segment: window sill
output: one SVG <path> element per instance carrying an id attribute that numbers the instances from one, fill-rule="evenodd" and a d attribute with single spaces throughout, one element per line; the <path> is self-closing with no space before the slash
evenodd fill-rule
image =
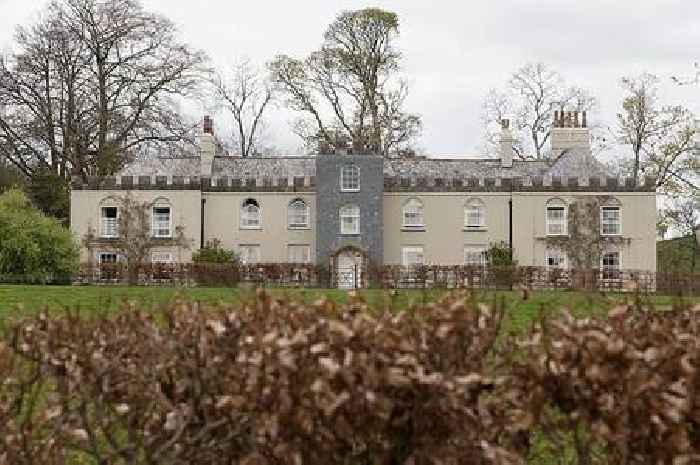
<path id="1" fill-rule="evenodd" d="M 356 237 L 362 235 L 358 232 L 359 233 L 345 233 L 341 232 L 340 234 L 341 236 L 352 237 Z"/>
<path id="2" fill-rule="evenodd" d="M 240 227 L 240 230 L 261 230 L 264 228 L 260 227 Z"/>
<path id="3" fill-rule="evenodd" d="M 424 225 L 409 226 L 406 225 L 402 226 L 401 231 L 406 232 L 424 232 L 427 230 L 426 229 Z"/>
<path id="4" fill-rule="evenodd" d="M 98 237 L 99 239 L 108 240 L 112 240 L 119 239 L 119 236 L 113 236 L 111 235 L 109 236 L 102 235 Z"/>
<path id="5" fill-rule="evenodd" d="M 311 229 L 310 226 L 288 226 L 288 229 L 291 230 L 309 230 Z"/>
<path id="6" fill-rule="evenodd" d="M 601 237 L 621 237 L 622 235 L 621 233 L 609 234 L 602 234 L 601 232 Z"/>
<path id="7" fill-rule="evenodd" d="M 360 189 L 341 189 L 340 192 L 347 193 L 355 193 L 360 192 Z"/>
<path id="8" fill-rule="evenodd" d="M 486 232 L 488 228 L 484 227 L 464 227 L 463 230 L 465 232 Z"/>
<path id="9" fill-rule="evenodd" d="M 152 236 L 152 239 L 157 240 L 169 240 L 173 238 L 171 235 L 169 236 Z"/>
<path id="10" fill-rule="evenodd" d="M 567 234 L 546 234 L 545 238 L 546 237 L 569 237 L 569 235 Z"/>

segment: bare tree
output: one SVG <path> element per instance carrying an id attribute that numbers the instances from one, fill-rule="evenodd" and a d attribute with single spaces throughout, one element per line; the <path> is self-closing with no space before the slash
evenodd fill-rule
<path id="1" fill-rule="evenodd" d="M 154 237 L 152 225 L 152 213 L 154 204 L 150 202 L 140 202 L 134 199 L 132 195 L 128 193 L 117 200 L 119 205 L 118 227 L 117 225 L 118 237 L 105 240 L 98 237 L 93 229 L 89 229 L 83 240 L 83 244 L 90 252 L 97 247 L 107 248 L 117 253 L 125 262 L 128 272 L 128 281 L 135 284 L 138 280 L 138 272 L 140 267 L 149 262 L 151 253 L 155 248 L 164 246 L 175 247 L 178 251 L 187 250 L 191 247 L 192 239 L 184 236 L 184 228 L 180 225 L 175 226 L 172 236 L 167 238 Z"/>
<path id="2" fill-rule="evenodd" d="M 29 27 L 19 27 L 16 34 L 16 51 L 0 64 L 0 106 L 5 107 L 0 117 L 0 153 L 30 178 L 39 169 L 48 169 L 61 177 L 112 174 L 131 158 L 139 154 L 149 146 L 180 143 L 190 134 L 190 125 L 183 121 L 178 110 L 177 99 L 191 94 L 196 90 L 205 58 L 203 53 L 191 49 L 178 39 L 174 24 L 162 16 L 146 12 L 136 0 L 53 0 L 37 23 Z"/>
<path id="3" fill-rule="evenodd" d="M 254 67 L 247 58 L 234 65 L 228 73 L 217 73 L 213 80 L 214 92 L 216 97 L 222 101 L 225 108 L 230 114 L 233 119 L 233 142 L 240 156 L 246 157 L 256 154 L 262 148 L 260 140 L 263 118 L 265 111 L 273 101 L 274 93 L 270 82 L 261 72 Z"/>
<path id="4" fill-rule="evenodd" d="M 401 55 L 394 44 L 399 31 L 398 16 L 394 13 L 375 8 L 361 10 L 342 12 L 326 30 L 322 47 L 302 60 L 283 55 L 278 56 L 270 65 L 274 80 L 286 94 L 289 107 L 306 115 L 295 124 L 295 130 L 308 146 L 315 143 L 332 148 L 346 148 L 338 145 L 348 140 L 354 151 L 367 151 L 387 156 L 406 148 L 421 130 L 419 115 L 406 113 L 403 109 L 408 86 L 398 76 Z"/>
<path id="5" fill-rule="evenodd" d="M 622 103 L 622 110 L 618 115 L 617 139 L 619 143 L 629 146 L 632 153 L 630 174 L 636 181 L 642 174 L 657 177 L 657 186 L 667 193 L 697 192 L 700 187 L 700 161 L 695 151 L 695 125 L 691 112 L 680 106 L 662 105 L 658 95 L 658 78 L 651 74 L 646 73 L 639 76 L 622 78 L 621 84 L 627 94 Z"/>
<path id="6" fill-rule="evenodd" d="M 514 134 L 516 138 L 515 153 L 521 158 L 532 158 L 540 159 L 545 157 L 546 144 L 549 140 L 554 111 L 562 108 L 581 111 L 592 109 L 597 101 L 583 89 L 575 86 L 568 86 L 561 75 L 543 63 L 530 63 L 513 73 L 504 90 L 491 90 L 485 98 L 482 119 L 486 128 L 486 145 L 491 148 L 497 141 L 495 134 L 498 123 L 508 115 L 512 116 Z"/>

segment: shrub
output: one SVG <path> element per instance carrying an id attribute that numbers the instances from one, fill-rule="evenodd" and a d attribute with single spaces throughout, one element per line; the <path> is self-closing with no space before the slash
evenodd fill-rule
<path id="1" fill-rule="evenodd" d="M 237 262 L 238 258 L 235 252 L 221 247 L 221 242 L 217 239 L 213 239 L 207 241 L 204 247 L 198 250 L 193 252 L 192 261 L 200 263 L 230 263 Z"/>
<path id="2" fill-rule="evenodd" d="M 62 282 L 69 281 L 78 268 L 78 247 L 70 232 L 58 223 L 55 219 L 47 217 L 33 207 L 29 200 L 21 191 L 12 189 L 0 195 L 0 275 L 8 275 L 37 282 Z"/>

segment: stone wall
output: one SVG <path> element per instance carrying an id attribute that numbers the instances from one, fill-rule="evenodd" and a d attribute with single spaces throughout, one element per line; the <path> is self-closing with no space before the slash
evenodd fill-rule
<path id="1" fill-rule="evenodd" d="M 381 157 L 369 155 L 324 155 L 316 158 L 316 183 L 317 203 L 316 230 L 316 248 L 317 264 L 328 264 L 331 256 L 344 247 L 353 246 L 365 252 L 371 263 L 383 263 L 383 161 Z M 340 230 L 339 209 L 348 203 L 360 206 L 360 235 L 341 235 Z M 342 166 L 348 162 L 360 167 L 360 192 L 342 192 L 340 188 L 340 171 Z"/>

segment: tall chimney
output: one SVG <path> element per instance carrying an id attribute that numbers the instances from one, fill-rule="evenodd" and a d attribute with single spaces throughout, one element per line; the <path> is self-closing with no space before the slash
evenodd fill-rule
<path id="1" fill-rule="evenodd" d="M 214 158 L 216 150 L 216 142 L 213 129 L 213 122 L 210 116 L 204 116 L 202 130 L 199 140 L 200 172 L 202 177 L 211 177 Z"/>
<path id="2" fill-rule="evenodd" d="M 510 121 L 504 118 L 501 122 L 500 151 L 501 168 L 511 168 L 513 165 L 513 154 L 514 152 L 513 145 L 515 141 L 514 137 L 510 128 Z"/>
<path id="3" fill-rule="evenodd" d="M 563 152 L 569 149 L 585 149 L 590 150 L 590 132 L 587 123 L 587 116 L 586 112 L 572 111 L 566 111 L 563 110 L 554 112 L 554 119 L 550 133 L 551 147 L 551 158 L 558 158 Z"/>

